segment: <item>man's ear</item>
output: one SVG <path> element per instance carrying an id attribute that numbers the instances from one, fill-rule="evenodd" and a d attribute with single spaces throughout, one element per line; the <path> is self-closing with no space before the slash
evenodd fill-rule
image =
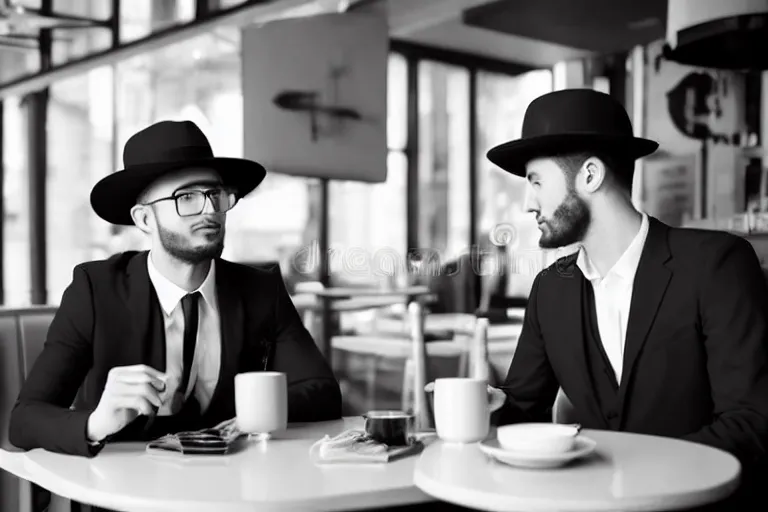
<path id="1" fill-rule="evenodd" d="M 131 208 L 130 213 L 134 223 L 141 231 L 147 234 L 151 233 L 151 228 L 149 224 L 150 220 L 149 218 L 150 216 L 149 207 L 141 204 L 136 204 Z"/>
<path id="2" fill-rule="evenodd" d="M 584 162 L 581 170 L 584 177 L 584 186 L 586 191 L 593 192 L 600 188 L 606 176 L 606 171 L 604 163 L 598 158 L 591 157 Z"/>

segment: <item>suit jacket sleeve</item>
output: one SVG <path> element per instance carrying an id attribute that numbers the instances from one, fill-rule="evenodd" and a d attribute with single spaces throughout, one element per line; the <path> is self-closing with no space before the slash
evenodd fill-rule
<path id="1" fill-rule="evenodd" d="M 496 413 L 498 424 L 538 421 L 550 421 L 549 411 L 557 394 L 558 384 L 547 355 L 539 321 L 539 289 L 542 272 L 534 280 L 529 298 L 517 347 L 506 378 L 501 388 L 507 396 L 507 403 Z"/>
<path id="2" fill-rule="evenodd" d="M 725 450 L 737 456 L 747 468 L 764 459 L 768 442 L 768 317 L 768 288 L 757 258 L 750 244 L 741 238 L 736 238 L 719 251 L 709 272 L 702 277 L 700 299 L 701 324 L 704 336 L 714 413 L 713 421 L 702 429 L 687 436 L 688 440 L 705 444 Z"/>
<path id="3" fill-rule="evenodd" d="M 87 443 L 86 425 L 92 411 L 74 410 L 70 408 L 80 387 L 92 365 L 92 348 L 91 337 L 93 322 L 92 294 L 88 276 L 82 268 L 76 267 L 73 273 L 73 281 L 65 291 L 61 303 L 49 328 L 44 348 L 32 367 L 12 411 L 9 426 L 9 439 L 12 444 L 21 449 L 43 448 L 50 451 L 74 455 L 93 456 L 98 450 Z"/>
<path id="4" fill-rule="evenodd" d="M 273 369 L 287 374 L 288 382 L 288 422 L 302 422 L 332 420 L 340 418 L 342 414 L 342 398 L 339 384 L 325 358 L 321 353 L 312 337 L 303 324 L 301 318 L 291 300 L 278 268 L 275 278 L 275 308 L 276 338 Z"/>

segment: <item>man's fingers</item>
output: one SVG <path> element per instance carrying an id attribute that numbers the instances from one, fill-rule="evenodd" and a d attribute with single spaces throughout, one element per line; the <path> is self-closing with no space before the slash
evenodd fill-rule
<path id="1" fill-rule="evenodd" d="M 131 372 L 140 373 L 146 374 L 157 379 L 161 380 L 165 380 L 166 377 L 165 374 L 148 365 L 141 364 L 137 365 L 125 367 L 125 369 Z"/>
<path id="2" fill-rule="evenodd" d="M 154 413 L 154 410 L 151 404 L 146 397 L 140 396 L 135 396 L 133 400 L 133 408 L 142 414 L 146 415 L 150 415 Z"/>
<path id="3" fill-rule="evenodd" d="M 115 367 L 110 372 L 111 375 L 122 377 L 126 375 L 131 375 L 136 374 L 147 375 L 155 379 L 162 380 L 166 380 L 167 377 L 164 373 L 144 364 L 136 365 L 121 367 Z"/>
<path id="4" fill-rule="evenodd" d="M 152 385 L 148 383 L 142 384 L 135 384 L 136 388 L 134 392 L 148 401 L 154 406 L 159 407 L 162 405 L 162 402 L 158 392 Z"/>
<path id="5" fill-rule="evenodd" d="M 159 408 L 162 404 L 162 400 L 158 391 L 149 383 L 121 383 L 117 389 L 115 389 L 115 394 L 123 399 L 131 399 L 134 397 L 140 397 L 144 399 L 154 406 Z"/>
<path id="6" fill-rule="evenodd" d="M 116 403 L 117 409 L 127 409 L 136 411 L 140 414 L 149 415 L 153 413 L 154 411 L 152 404 L 144 397 L 140 395 L 121 395 L 117 397 Z"/>
<path id="7" fill-rule="evenodd" d="M 150 384 L 159 391 L 164 391 L 166 386 L 165 376 L 161 379 L 147 373 L 137 372 L 130 371 L 118 374 L 117 379 L 119 382 L 127 384 Z"/>

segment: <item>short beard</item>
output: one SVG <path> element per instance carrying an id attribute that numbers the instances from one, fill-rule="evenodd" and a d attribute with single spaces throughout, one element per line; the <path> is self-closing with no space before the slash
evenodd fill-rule
<path id="1" fill-rule="evenodd" d="M 180 261 L 191 264 L 198 264 L 215 259 L 219 258 L 223 252 L 224 244 L 224 231 L 223 226 L 219 235 L 220 237 L 216 242 L 200 247 L 192 247 L 184 237 L 176 233 L 166 229 L 158 225 L 158 232 L 161 244 L 166 252 L 173 257 Z"/>
<path id="2" fill-rule="evenodd" d="M 583 240 L 591 223 L 591 212 L 588 204 L 580 197 L 576 193 L 572 186 L 570 186 L 566 197 L 549 219 L 544 221 L 548 231 L 542 231 L 539 246 L 544 249 L 550 249 L 568 246 Z"/>

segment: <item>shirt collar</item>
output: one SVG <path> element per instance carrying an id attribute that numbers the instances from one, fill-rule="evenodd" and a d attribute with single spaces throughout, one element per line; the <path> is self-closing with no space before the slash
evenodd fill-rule
<path id="1" fill-rule="evenodd" d="M 170 315 L 183 297 L 189 293 L 172 282 L 164 276 L 159 271 L 152 261 L 151 251 L 147 259 L 148 263 L 148 271 L 150 279 L 156 291 L 161 307 L 167 315 Z M 201 295 L 206 303 L 212 308 L 216 308 L 215 295 L 215 277 L 216 273 L 215 260 L 212 259 L 208 274 L 198 289 L 193 291 L 198 291 Z"/>
<path id="2" fill-rule="evenodd" d="M 606 276 L 613 274 L 626 280 L 632 281 L 635 276 L 649 228 L 649 223 L 648 216 L 642 212 L 642 219 L 640 229 L 630 244 L 620 258 L 609 271 Z M 577 257 L 577 264 L 585 278 L 591 281 L 598 280 L 602 278 L 582 246 Z"/>

